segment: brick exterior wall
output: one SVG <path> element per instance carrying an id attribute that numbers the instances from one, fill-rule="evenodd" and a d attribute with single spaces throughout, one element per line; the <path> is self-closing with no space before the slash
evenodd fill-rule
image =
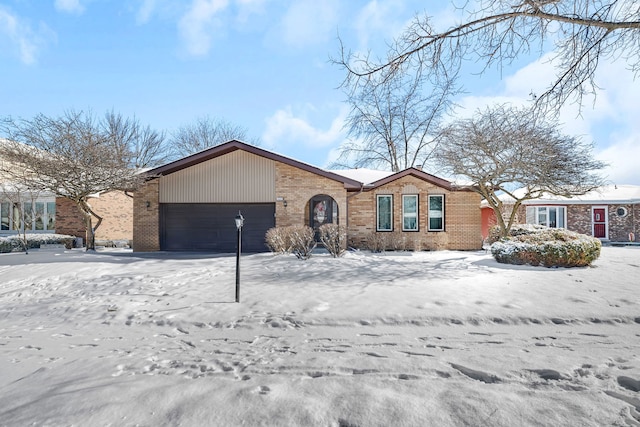
<path id="1" fill-rule="evenodd" d="M 480 249 L 482 245 L 480 204 L 480 196 L 476 193 L 468 191 L 449 191 L 435 185 L 412 176 L 406 176 L 370 191 L 349 195 L 349 222 L 348 226 L 349 244 L 359 248 L 365 248 L 368 236 L 372 233 L 390 233 L 376 231 L 376 195 L 393 195 L 393 226 L 394 232 L 401 233 L 408 243 L 409 247 L 418 250 L 435 250 L 440 249 L 463 250 L 473 250 Z M 402 194 L 418 194 L 419 212 L 419 231 L 402 231 Z M 444 195 L 445 204 L 444 211 L 445 216 L 444 223 L 445 231 L 428 231 L 428 209 L 427 202 L 429 195 Z"/>
<path id="2" fill-rule="evenodd" d="M 56 216 L 55 233 L 60 234 L 71 235 L 86 240 L 86 234 L 85 221 L 76 204 L 72 201 L 65 198 L 57 197 L 56 200 Z"/>
<path id="3" fill-rule="evenodd" d="M 609 205 L 609 240 L 615 242 L 626 242 L 630 241 L 629 233 L 633 233 L 634 242 L 640 241 L 640 236 L 638 235 L 640 232 L 640 204 L 633 205 Z M 617 208 L 624 207 L 627 211 L 627 215 L 621 217 L 617 215 Z"/>
<path id="4" fill-rule="evenodd" d="M 327 195 L 332 197 L 338 206 L 338 224 L 347 225 L 347 192 L 344 188 L 344 184 L 280 162 L 276 162 L 276 196 L 284 198 L 287 202 L 286 208 L 283 201 L 276 202 L 276 226 L 281 227 L 293 225 L 309 225 L 309 209 L 310 199 L 317 195 Z"/>
<path id="5" fill-rule="evenodd" d="M 411 240 L 413 249 L 440 249 L 473 250 L 480 249 L 482 245 L 481 230 L 480 196 L 471 191 L 449 191 L 412 176 L 405 176 L 373 191 L 347 193 L 343 183 L 276 161 L 276 198 L 283 198 L 275 202 L 276 226 L 281 227 L 293 225 L 309 225 L 310 200 L 315 196 L 326 195 L 333 198 L 338 207 L 338 223 L 347 227 L 350 245 L 364 248 L 367 235 L 375 231 L 376 223 L 375 194 L 394 194 L 394 230 L 401 230 L 402 194 L 419 194 L 419 232 L 403 232 Z M 159 178 L 147 183 L 135 193 L 133 223 L 133 251 L 160 251 L 159 232 Z M 427 194 L 445 194 L 445 232 L 427 232 L 428 213 L 427 206 Z"/>
<path id="6" fill-rule="evenodd" d="M 133 232 L 133 252 L 139 252 L 160 251 L 159 222 L 159 179 L 155 179 L 145 183 L 141 188 L 136 191 L 134 199 Z"/>
<path id="7" fill-rule="evenodd" d="M 131 240 L 133 236 L 133 199 L 120 191 L 111 191 L 89 199 L 89 204 L 96 214 L 103 218 L 101 225 L 96 231 L 96 240 Z M 75 203 L 65 198 L 56 198 L 56 233 L 72 235 L 86 240 L 85 222 L 83 216 Z M 93 223 L 95 227 L 95 217 Z"/>

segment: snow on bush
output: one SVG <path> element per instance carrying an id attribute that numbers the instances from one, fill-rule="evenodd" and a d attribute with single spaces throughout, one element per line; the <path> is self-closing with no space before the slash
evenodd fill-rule
<path id="1" fill-rule="evenodd" d="M 346 241 L 347 237 L 345 228 L 335 224 L 323 224 L 319 229 L 321 242 L 331 255 L 334 258 L 340 257 L 346 250 Z"/>
<path id="2" fill-rule="evenodd" d="M 267 246 L 271 252 L 278 254 L 291 253 L 291 240 L 288 231 L 288 227 L 275 227 L 269 229 L 266 234 L 265 238 Z"/>
<path id="3" fill-rule="evenodd" d="M 601 240 L 585 235 L 569 231 L 565 229 L 551 228 L 535 225 L 518 225 L 511 228 L 508 237 L 492 244 L 491 249 L 492 254 L 498 262 L 513 264 L 527 264 L 535 266 L 541 265 L 548 267 L 577 267 L 588 266 L 599 257 L 601 249 Z"/>
<path id="4" fill-rule="evenodd" d="M 305 260 L 310 258 L 313 250 L 316 246 L 314 230 L 308 226 L 289 226 L 287 227 L 280 227 L 272 228 L 268 230 L 265 237 L 267 246 L 272 252 L 281 254 L 286 253 L 293 253 L 297 258 Z"/>
<path id="5" fill-rule="evenodd" d="M 55 234 L 26 234 L 27 245 L 27 249 L 39 248 L 43 244 L 64 244 L 67 249 L 72 249 L 75 237 L 67 235 Z M 25 251 L 24 235 L 12 235 L 10 236 L 0 237 L 0 253 L 6 253 L 16 251 Z"/>

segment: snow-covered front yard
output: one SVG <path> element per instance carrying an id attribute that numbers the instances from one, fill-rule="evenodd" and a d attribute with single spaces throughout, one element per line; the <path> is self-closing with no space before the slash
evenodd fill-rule
<path id="1" fill-rule="evenodd" d="M 557 269 L 499 264 L 486 252 L 350 253 L 338 260 L 319 254 L 304 262 L 290 256 L 263 254 L 242 256 L 241 304 L 234 303 L 235 257 L 194 254 L 134 254 L 123 250 L 88 253 L 75 250 L 0 254 L 0 426 L 48 425 L 182 426 L 417 426 L 640 425 L 640 247 L 604 247 L 600 258 L 589 268 Z"/>

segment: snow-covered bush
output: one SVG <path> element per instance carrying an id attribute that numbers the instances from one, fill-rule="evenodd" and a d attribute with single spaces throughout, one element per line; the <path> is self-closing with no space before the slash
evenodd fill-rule
<path id="1" fill-rule="evenodd" d="M 573 232 L 563 229 L 532 225 L 520 225 L 512 227 L 507 238 L 502 239 L 492 244 L 491 249 L 492 254 L 497 261 L 501 263 L 539 265 L 550 267 L 577 267 L 588 266 L 600 256 L 601 244 L 600 240 L 586 235 Z"/>
<path id="2" fill-rule="evenodd" d="M 6 253 L 16 251 L 23 251 L 26 249 L 30 249 L 39 248 L 43 244 L 64 244 L 67 249 L 72 249 L 75 237 L 67 235 L 53 234 L 26 234 L 26 247 L 25 249 L 24 235 L 13 235 L 4 237 L 0 237 L 0 253 Z"/>
<path id="3" fill-rule="evenodd" d="M 314 231 L 311 227 L 305 226 L 289 226 L 287 227 L 275 227 L 268 230 L 265 237 L 267 246 L 272 252 L 279 254 L 292 253 L 300 259 L 309 259 L 313 250 L 316 246 L 315 235 Z"/>
<path id="4" fill-rule="evenodd" d="M 265 237 L 266 242 L 267 246 L 271 252 L 278 254 L 291 253 L 291 240 L 289 231 L 288 227 L 275 227 L 268 230 Z"/>
<path id="5" fill-rule="evenodd" d="M 319 227 L 320 237 L 320 241 L 332 256 L 333 257 L 340 257 L 346 250 L 346 241 L 347 237 L 345 228 L 335 224 L 325 224 Z"/>
<path id="6" fill-rule="evenodd" d="M 305 260 L 310 258 L 313 250 L 316 247 L 315 234 L 314 230 L 308 226 L 290 226 L 288 231 L 291 241 L 291 251 L 297 258 Z"/>

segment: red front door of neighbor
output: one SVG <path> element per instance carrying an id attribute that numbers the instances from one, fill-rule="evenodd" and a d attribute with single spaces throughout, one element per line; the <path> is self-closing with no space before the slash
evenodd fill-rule
<path id="1" fill-rule="evenodd" d="M 606 238 L 606 212 L 605 208 L 593 208 L 593 233 L 594 237 L 599 238 Z"/>

